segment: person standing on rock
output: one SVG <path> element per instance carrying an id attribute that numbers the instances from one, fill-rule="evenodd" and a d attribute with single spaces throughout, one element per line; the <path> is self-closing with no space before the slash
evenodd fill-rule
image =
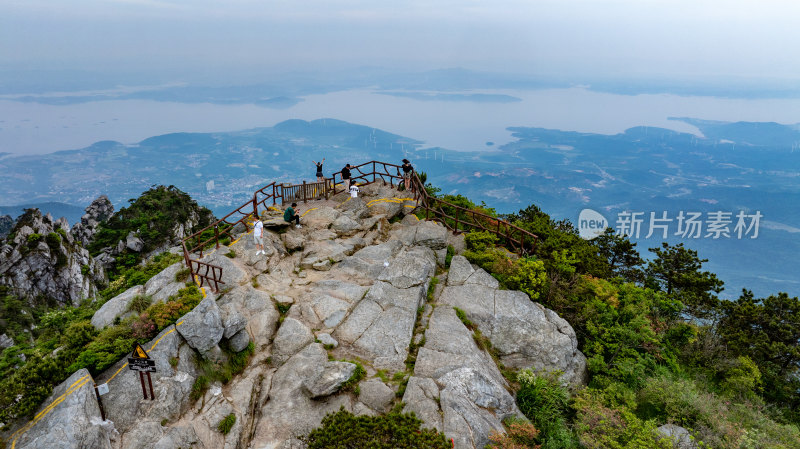
<path id="1" fill-rule="evenodd" d="M 323 165 L 325 161 L 324 157 L 321 162 L 317 163 L 317 162 L 312 160 L 316 167 L 316 177 L 318 182 L 324 182 Z"/>
<path id="2" fill-rule="evenodd" d="M 351 198 L 357 198 L 358 196 L 359 188 L 357 187 L 357 183 L 352 183 L 354 184 L 350 186 L 349 190 Z"/>
<path id="3" fill-rule="evenodd" d="M 296 228 L 301 228 L 300 221 L 300 216 L 295 213 L 294 207 L 297 207 L 297 203 L 292 203 L 290 207 L 285 210 L 284 215 L 284 220 L 289 223 L 295 220 L 296 224 Z"/>
<path id="4" fill-rule="evenodd" d="M 349 163 L 345 165 L 345 166 L 341 171 L 341 173 L 342 179 L 345 185 L 345 190 L 349 192 L 351 176 L 350 165 Z"/>
<path id="5" fill-rule="evenodd" d="M 403 183 L 405 190 L 410 190 L 413 194 L 413 186 L 411 182 L 412 172 L 413 174 L 414 169 L 409 160 L 407 159 L 402 159 L 403 164 L 401 167 L 403 171 Z"/>
<path id="6" fill-rule="evenodd" d="M 266 254 L 264 250 L 263 241 L 263 223 L 259 217 L 256 217 L 256 220 L 254 224 L 253 233 L 255 243 L 257 250 L 255 255 L 262 254 Z"/>

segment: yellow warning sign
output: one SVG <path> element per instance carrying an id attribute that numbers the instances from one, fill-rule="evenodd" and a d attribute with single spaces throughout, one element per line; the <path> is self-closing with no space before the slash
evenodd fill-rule
<path id="1" fill-rule="evenodd" d="M 136 344 L 133 351 L 132 358 L 145 359 L 149 359 L 149 357 L 143 348 L 138 344 Z"/>

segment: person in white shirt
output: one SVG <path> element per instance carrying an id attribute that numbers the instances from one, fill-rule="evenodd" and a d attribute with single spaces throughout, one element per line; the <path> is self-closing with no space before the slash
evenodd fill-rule
<path id="1" fill-rule="evenodd" d="M 264 250 L 263 243 L 263 222 L 257 217 L 254 226 L 253 233 L 254 239 L 257 249 L 256 255 L 261 254 L 266 254 Z"/>
<path id="2" fill-rule="evenodd" d="M 357 184 L 353 183 L 354 184 L 350 186 L 349 190 L 351 198 L 357 198 L 359 190 L 359 189 L 357 186 Z"/>

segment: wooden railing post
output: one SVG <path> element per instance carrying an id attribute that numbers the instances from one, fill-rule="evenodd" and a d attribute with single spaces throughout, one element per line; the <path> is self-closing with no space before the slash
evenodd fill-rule
<path id="1" fill-rule="evenodd" d="M 258 215 L 257 200 L 257 194 L 255 193 L 254 192 L 252 201 L 253 203 L 253 213 L 256 218 L 260 215 Z"/>
<path id="2" fill-rule="evenodd" d="M 216 245 L 216 249 L 219 249 L 220 247 L 219 238 L 219 234 L 218 225 L 215 225 L 214 228 L 215 237 Z"/>
<path id="3" fill-rule="evenodd" d="M 455 219 L 455 233 L 458 233 L 459 218 L 460 210 L 459 208 L 456 208 Z"/>
<path id="4" fill-rule="evenodd" d="M 304 179 L 302 185 L 303 198 L 303 202 L 306 203 L 307 203 L 307 196 L 306 194 L 307 190 L 306 186 L 306 182 Z"/>
<path id="5" fill-rule="evenodd" d="M 276 186 L 274 182 L 273 182 L 272 187 L 272 191 L 273 207 L 276 203 Z"/>

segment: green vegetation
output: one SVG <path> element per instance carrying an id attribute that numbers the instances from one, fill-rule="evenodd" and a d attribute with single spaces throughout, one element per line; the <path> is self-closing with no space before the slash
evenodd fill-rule
<path id="1" fill-rule="evenodd" d="M 236 421 L 236 417 L 235 414 L 231 413 L 221 420 L 217 427 L 218 431 L 224 435 L 226 435 L 229 433 Z"/>
<path id="2" fill-rule="evenodd" d="M 309 449 L 338 449 L 361 448 L 384 449 L 410 448 L 431 449 L 451 449 L 451 443 L 447 441 L 441 433 L 427 428 L 421 428 L 422 421 L 413 414 L 402 414 L 394 411 L 384 416 L 356 416 L 342 408 L 338 412 L 326 415 L 319 428 L 315 429 L 302 439 Z"/>
<path id="3" fill-rule="evenodd" d="M 87 368 L 95 376 L 112 365 L 130 351 L 134 343 L 145 343 L 195 306 L 203 298 L 197 286 L 191 285 L 164 303 L 150 305 L 147 297 L 135 298 L 130 307 L 139 314 L 98 331 L 88 322 L 96 311 L 109 298 L 133 285 L 142 284 L 180 257 L 166 253 L 156 257 L 148 265 L 129 268 L 114 281 L 94 303 L 87 301 L 76 307 L 55 308 L 52 304 L 37 304 L 30 306 L 0 287 L 0 317 L 14 317 L 0 319 L 0 329 L 20 344 L 4 350 L 0 356 L 0 422 L 7 422 L 17 417 L 30 416 L 50 394 L 53 387 L 62 382 L 76 369 Z"/>
<path id="4" fill-rule="evenodd" d="M 192 220 L 198 221 L 194 227 L 184 231 L 188 234 L 205 227 L 211 223 L 213 216 L 209 210 L 200 206 L 187 194 L 174 187 L 157 186 L 146 191 L 137 199 L 129 201 L 130 205 L 126 208 L 122 208 L 107 221 L 99 226 L 98 231 L 88 249 L 92 255 L 98 255 L 103 248 L 115 246 L 132 232 L 145 243 L 140 254 L 126 249 L 117 258 L 117 264 L 112 271 L 119 271 L 140 263 L 142 255 L 168 244 L 173 244 L 173 231 L 176 225 L 186 223 Z"/>
<path id="5" fill-rule="evenodd" d="M 727 448 L 761 447 L 800 448 L 800 300 L 783 293 L 759 300 L 746 290 L 737 301 L 720 301 L 717 297 L 723 283 L 702 267 L 706 261 L 681 244 L 650 248 L 653 258 L 646 264 L 631 242 L 609 231 L 593 241 L 582 240 L 570 221 L 555 221 L 534 205 L 505 218 L 540 237 L 533 254 L 525 259 L 509 253 L 492 233 L 474 231 L 466 236 L 466 257 L 498 278 L 503 288 L 521 290 L 568 321 L 577 333 L 579 348 L 586 356 L 590 379 L 589 386 L 569 396 L 552 378 L 517 372 L 519 407 L 533 423 L 532 429 L 516 429 L 531 438 L 528 447 L 649 448 L 671 447 L 669 442 L 656 438 L 655 427 L 670 422 L 685 426 L 704 447 Z M 475 342 L 491 353 L 493 348 L 475 331 Z M 469 329 L 477 330 L 463 311 L 455 312 Z M 503 372 L 511 381 L 512 373 Z"/>
<path id="6" fill-rule="evenodd" d="M 358 383 L 366 376 L 366 371 L 361 363 L 357 361 L 345 360 L 340 361 L 356 364 L 356 368 L 350 378 L 340 386 L 340 391 L 352 391 L 356 388 Z"/>
<path id="7" fill-rule="evenodd" d="M 162 271 L 167 267 L 175 263 L 183 260 L 182 256 L 167 252 L 155 256 L 144 265 L 137 265 L 133 267 L 121 270 L 116 273 L 112 273 L 110 277 L 111 281 L 107 287 L 98 294 L 103 302 L 120 294 L 128 289 L 137 285 L 144 285 L 151 278 Z"/>
<path id="8" fill-rule="evenodd" d="M 569 405 L 569 395 L 565 388 L 561 386 L 554 375 L 537 375 L 529 370 L 523 370 L 517 374 L 517 380 L 520 385 L 516 398 L 516 402 L 523 414 L 530 418 L 534 427 L 539 431 L 532 438 L 536 444 L 541 444 L 542 449 L 569 448 L 579 448 L 580 446 L 576 436 L 567 424 L 569 415 L 571 411 Z"/>
<path id="9" fill-rule="evenodd" d="M 490 449 L 537 449 L 542 446 L 535 443 L 540 432 L 536 429 L 532 423 L 516 419 L 511 419 L 504 423 L 506 426 L 506 432 L 502 433 L 495 430 L 490 431 L 489 438 L 490 442 L 486 447 Z"/>
<path id="10" fill-rule="evenodd" d="M 216 382 L 227 384 L 234 376 L 243 372 L 255 351 L 255 346 L 251 340 L 244 350 L 235 353 L 226 347 L 222 347 L 225 361 L 220 361 L 216 362 L 203 358 L 200 354 L 195 354 L 195 363 L 200 373 L 193 384 L 190 396 L 192 400 L 197 400 L 203 397 L 211 383 Z"/>

